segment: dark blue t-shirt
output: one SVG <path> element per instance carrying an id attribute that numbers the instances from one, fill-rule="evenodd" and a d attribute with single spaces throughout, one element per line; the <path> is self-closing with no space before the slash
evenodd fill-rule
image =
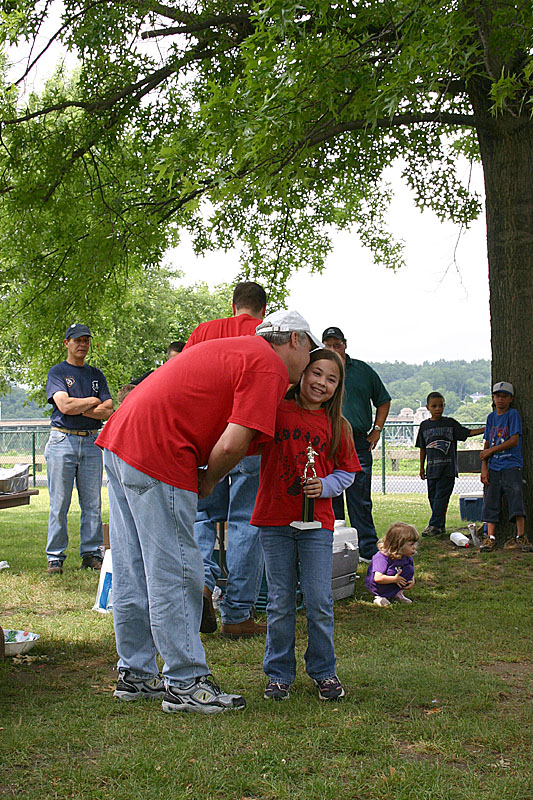
<path id="1" fill-rule="evenodd" d="M 415 446 L 426 450 L 426 478 L 431 479 L 446 477 L 458 476 L 457 451 L 457 440 L 464 441 L 468 438 L 470 431 L 452 418 L 442 417 L 438 420 L 427 419 L 423 421 L 420 426 Z"/>
<path id="2" fill-rule="evenodd" d="M 51 368 L 48 374 L 46 388 L 47 401 L 52 405 L 51 426 L 66 428 L 73 430 L 97 430 L 103 425 L 101 421 L 86 417 L 81 414 L 73 415 L 62 414 L 53 400 L 53 396 L 57 391 L 65 392 L 71 397 L 77 398 L 98 397 L 102 403 L 111 398 L 106 379 L 103 373 L 93 366 L 86 364 L 82 367 L 71 365 L 66 360 Z"/>
<path id="3" fill-rule="evenodd" d="M 519 434 L 518 444 L 514 447 L 499 452 L 490 457 L 488 461 L 489 469 L 497 471 L 517 467 L 523 467 L 523 460 L 521 443 L 522 439 L 522 425 L 521 418 L 517 410 L 510 407 L 504 414 L 499 415 L 494 411 L 488 415 L 485 428 L 484 437 L 490 447 L 503 443 L 516 434 Z"/>

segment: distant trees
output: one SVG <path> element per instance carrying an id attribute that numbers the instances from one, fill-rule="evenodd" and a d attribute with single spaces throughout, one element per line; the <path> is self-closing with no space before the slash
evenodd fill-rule
<path id="1" fill-rule="evenodd" d="M 491 380 L 491 366 L 489 360 L 476 360 L 469 362 L 463 360 L 449 361 L 440 360 L 436 362 L 425 362 L 421 365 L 409 364 L 404 362 L 384 363 L 373 362 L 372 364 L 385 383 L 392 398 L 391 413 L 396 415 L 404 407 L 409 407 L 414 410 L 420 405 L 425 406 L 428 393 L 439 390 L 446 398 L 446 413 L 454 414 L 466 404 L 472 404 L 471 396 L 477 392 L 490 396 Z M 481 416 L 475 416 L 475 420 L 483 419 L 487 415 L 480 411 Z M 479 404 L 475 404 L 473 414 Z"/>

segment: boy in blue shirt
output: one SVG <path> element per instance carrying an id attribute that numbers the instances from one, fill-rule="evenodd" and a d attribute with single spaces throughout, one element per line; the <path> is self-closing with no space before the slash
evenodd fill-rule
<path id="1" fill-rule="evenodd" d="M 516 523 L 517 532 L 514 546 L 520 548 L 525 552 L 533 552 L 525 533 L 525 513 L 522 488 L 522 476 L 523 460 L 521 443 L 522 439 L 522 423 L 518 411 L 511 407 L 514 396 L 514 390 L 512 384 L 502 381 L 494 384 L 492 395 L 495 410 L 488 415 L 484 435 L 484 448 L 480 455 L 482 460 L 481 479 L 484 486 L 483 521 L 487 524 L 488 536 L 480 550 L 486 552 L 491 552 L 496 546 L 495 528 L 499 519 L 502 495 L 506 496 L 509 512 L 509 520 Z"/>
<path id="2" fill-rule="evenodd" d="M 428 495 L 432 513 L 428 526 L 422 531 L 422 536 L 435 536 L 443 533 L 445 529 L 446 512 L 458 473 L 457 454 L 457 441 L 464 441 L 469 437 L 484 433 L 484 428 L 468 429 L 452 418 L 443 416 L 445 401 L 441 393 L 435 391 L 428 394 L 426 406 L 431 416 L 421 423 L 415 445 L 420 449 L 420 476 L 422 480 L 427 479 Z"/>

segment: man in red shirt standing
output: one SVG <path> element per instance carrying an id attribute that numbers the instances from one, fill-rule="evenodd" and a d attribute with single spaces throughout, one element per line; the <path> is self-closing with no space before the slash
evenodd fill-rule
<path id="1" fill-rule="evenodd" d="M 257 623 L 253 618 L 253 609 L 259 593 L 264 565 L 264 561 L 258 528 L 249 524 L 259 485 L 260 456 L 247 456 L 240 461 L 223 480 L 219 482 L 209 497 L 199 500 L 194 535 L 203 558 L 205 579 L 202 618 L 200 632 L 212 633 L 218 628 L 212 601 L 212 592 L 221 573 L 220 566 L 214 558 L 217 524 L 227 521 L 228 542 L 226 555 L 227 575 L 226 589 L 220 607 L 222 619 L 221 634 L 231 638 L 249 637 L 266 633 L 266 625 Z M 264 318 L 267 300 L 263 286 L 247 280 L 236 285 L 233 294 L 232 317 L 208 321 L 201 324 L 194 330 L 187 342 L 185 349 L 206 340 L 255 334 L 257 326 Z"/>
<path id="2" fill-rule="evenodd" d="M 204 579 L 203 561 L 193 534 L 198 498 L 207 497 L 218 483 L 245 455 L 252 440 L 265 441 L 274 435 L 277 408 L 289 384 L 297 381 L 308 363 L 310 349 L 320 344 L 298 312 L 275 312 L 259 326 L 258 335 L 205 341 L 163 364 L 126 397 L 98 437 L 97 444 L 104 449 L 110 504 L 110 535 L 113 558 L 113 612 L 119 673 L 115 696 L 122 699 L 163 698 L 162 707 L 165 712 L 184 711 L 210 714 L 245 707 L 242 696 L 223 693 L 210 677 L 200 636 Z M 156 660 L 157 651 L 164 658 L 163 679 L 159 676 Z"/>

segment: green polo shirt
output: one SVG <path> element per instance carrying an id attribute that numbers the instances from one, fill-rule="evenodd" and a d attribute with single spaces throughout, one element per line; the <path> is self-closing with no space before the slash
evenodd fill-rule
<path id="1" fill-rule="evenodd" d="M 345 369 L 345 391 L 343 399 L 343 413 L 352 426 L 355 436 L 366 436 L 373 426 L 372 403 L 376 408 L 385 403 L 389 402 L 391 398 L 378 374 L 365 362 L 351 358 L 346 354 Z"/>

